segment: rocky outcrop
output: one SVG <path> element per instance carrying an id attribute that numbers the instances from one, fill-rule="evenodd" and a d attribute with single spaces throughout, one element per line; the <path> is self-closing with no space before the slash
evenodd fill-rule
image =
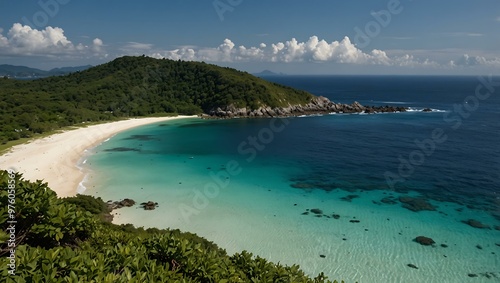
<path id="1" fill-rule="evenodd" d="M 111 200 L 107 202 L 107 206 L 109 211 L 110 211 L 124 207 L 130 207 L 134 205 L 135 205 L 135 201 L 131 199 L 126 198 L 126 199 L 119 201 L 111 201 Z"/>
<path id="2" fill-rule="evenodd" d="M 157 202 L 149 201 L 148 202 L 144 202 L 139 205 L 143 208 L 145 209 L 143 210 L 154 210 L 158 205 L 158 203 Z"/>
<path id="3" fill-rule="evenodd" d="M 335 103 L 324 97 L 321 96 L 313 98 L 307 105 L 290 105 L 287 107 L 279 107 L 273 108 L 266 106 L 258 108 L 258 109 L 238 108 L 231 104 L 225 107 L 220 107 L 210 110 L 208 114 L 202 115 L 203 118 L 224 118 L 247 117 L 284 117 L 319 114 L 340 113 L 365 113 L 369 114 L 376 113 L 401 112 L 407 111 L 407 108 L 403 107 L 385 106 L 364 106 L 357 102 L 350 104 L 345 104 Z"/>

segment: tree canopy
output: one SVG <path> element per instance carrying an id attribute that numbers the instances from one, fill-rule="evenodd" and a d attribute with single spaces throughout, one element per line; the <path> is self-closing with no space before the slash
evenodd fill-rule
<path id="1" fill-rule="evenodd" d="M 80 195 L 71 198 L 61 199 L 46 184 L 39 181 L 31 182 L 24 180 L 20 174 L 10 174 L 6 171 L 0 171 L 0 233 L 0 265 L 4 267 L 0 273 L 5 282 L 113 282 L 218 282 L 330 282 L 322 273 L 313 279 L 305 275 L 297 265 L 289 266 L 273 263 L 245 251 L 230 256 L 215 244 L 194 234 L 171 230 L 148 229 L 136 228 L 131 225 L 116 225 L 103 221 L 102 214 L 108 212 L 101 198 Z M 9 273 L 11 260 L 10 239 L 15 242 L 15 275 Z M 8 219 L 12 220 L 14 214 L 15 224 L 14 238 L 10 234 Z M 15 199 L 15 208 L 7 206 L 11 199 Z M 15 188 L 13 193 L 8 191 L 9 186 Z"/>
<path id="2" fill-rule="evenodd" d="M 108 63 L 64 76 L 57 76 L 28 81 L 24 80 L 0 79 L 0 142 L 4 142 L 30 136 L 36 133 L 43 133 L 63 127 L 85 122 L 107 121 L 121 118 L 159 115 L 167 113 L 190 114 L 206 113 L 215 108 L 232 105 L 239 108 L 245 107 L 252 110 L 264 106 L 277 107 L 310 103 L 313 96 L 309 93 L 263 80 L 244 72 L 229 68 L 225 68 L 201 62 L 190 62 L 144 57 L 127 57 L 116 59 Z"/>

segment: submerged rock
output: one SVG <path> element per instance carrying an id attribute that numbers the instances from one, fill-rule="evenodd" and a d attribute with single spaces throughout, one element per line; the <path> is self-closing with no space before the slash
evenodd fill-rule
<path id="1" fill-rule="evenodd" d="M 382 199 L 379 201 L 386 204 L 394 205 L 392 204 L 397 204 L 397 201 L 394 200 L 393 197 L 386 197 Z"/>
<path id="2" fill-rule="evenodd" d="M 320 209 L 314 208 L 315 209 L 311 209 L 310 211 L 315 214 L 320 215 L 324 214 L 322 213 L 324 212 Z"/>
<path id="3" fill-rule="evenodd" d="M 145 202 L 141 203 L 141 207 L 145 209 L 143 210 L 154 210 L 158 205 L 158 203 L 157 202 L 149 201 L 147 202 Z"/>
<path id="4" fill-rule="evenodd" d="M 416 265 L 412 264 L 407 264 L 407 266 L 411 268 L 418 269 L 418 267 Z"/>
<path id="5" fill-rule="evenodd" d="M 491 229 L 490 226 L 484 224 L 479 221 L 473 219 L 469 219 L 467 220 L 462 222 L 472 227 L 480 229 Z"/>
<path id="6" fill-rule="evenodd" d="M 332 217 L 335 219 L 339 219 L 340 217 L 341 216 L 337 214 L 333 214 Z"/>
<path id="7" fill-rule="evenodd" d="M 431 238 L 423 236 L 419 236 L 414 239 L 417 243 L 418 243 L 422 245 L 426 245 L 426 246 L 435 244 L 435 241 Z"/>
<path id="8" fill-rule="evenodd" d="M 106 149 L 103 151 L 110 152 L 127 152 L 136 151 L 136 152 L 140 151 L 139 149 L 126 147 L 115 147 L 117 148 Z"/>
<path id="9" fill-rule="evenodd" d="M 350 202 L 353 200 L 351 199 L 359 198 L 359 195 L 348 195 L 346 196 L 341 198 L 341 200 Z"/>
<path id="10" fill-rule="evenodd" d="M 126 199 L 123 200 L 119 203 L 122 205 L 126 207 L 130 207 L 134 205 L 135 205 L 136 202 L 134 200 L 126 198 Z"/>
<path id="11" fill-rule="evenodd" d="M 435 211 L 436 207 L 430 204 L 426 199 L 402 196 L 400 198 L 399 196 L 399 201 L 404 205 L 401 205 L 405 208 L 406 208 L 415 212 L 422 211 L 422 210 Z"/>
<path id="12" fill-rule="evenodd" d="M 314 187 L 314 185 L 313 184 L 305 183 L 296 183 L 289 185 L 294 188 L 303 189 L 313 189 Z"/>
<path id="13" fill-rule="evenodd" d="M 115 201 L 109 200 L 106 205 L 107 205 L 108 210 L 110 211 L 124 207 L 132 207 L 136 203 L 134 200 L 126 198 L 126 199 L 119 201 Z"/>

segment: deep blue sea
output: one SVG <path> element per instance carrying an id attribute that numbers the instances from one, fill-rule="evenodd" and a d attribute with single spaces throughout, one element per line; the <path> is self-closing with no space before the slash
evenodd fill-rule
<path id="1" fill-rule="evenodd" d="M 311 92 L 341 103 L 359 102 L 364 105 L 393 105 L 410 107 L 410 111 L 403 113 L 369 114 L 340 114 L 280 119 L 203 120 L 196 118 L 149 125 L 121 133 L 90 151 L 87 161 L 86 193 L 112 200 L 132 198 L 139 202 L 153 200 L 160 204 L 154 212 L 133 208 L 117 210 L 116 222 L 148 227 L 175 228 L 196 233 L 214 242 L 231 253 L 247 250 L 268 259 L 286 264 L 298 263 L 310 275 L 324 271 L 331 279 L 342 279 L 351 282 L 500 282 L 500 98 L 500 78 L 430 76 L 272 76 L 265 79 Z M 431 237 L 436 243 L 432 246 L 423 246 L 413 240 L 418 236 Z M 470 219 L 477 221 L 483 228 L 472 227 Z M 423 108 L 431 108 L 433 112 L 423 112 Z M 407 265 L 415 264 L 418 270 Z"/>

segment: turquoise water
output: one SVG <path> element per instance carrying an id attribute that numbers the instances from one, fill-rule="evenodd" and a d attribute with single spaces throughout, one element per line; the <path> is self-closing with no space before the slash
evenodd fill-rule
<path id="1" fill-rule="evenodd" d="M 365 91 L 358 90 L 360 83 L 343 84 L 341 79 L 320 77 L 311 85 L 311 78 L 302 79 L 294 77 L 289 83 L 317 94 L 335 96 L 342 90 L 346 97 L 340 98 L 369 104 L 367 92 L 372 92 L 372 103 L 396 102 L 415 108 L 414 112 L 370 115 L 332 115 L 275 120 L 269 119 L 240 119 L 221 121 L 187 119 L 146 126 L 121 133 L 89 152 L 85 166 L 89 172 L 85 184 L 87 193 L 109 200 L 131 198 L 140 203 L 151 200 L 160 203 L 155 211 L 144 211 L 136 207 L 117 210 L 116 222 L 148 227 L 173 228 L 194 232 L 216 243 L 230 253 L 246 250 L 276 262 L 291 264 L 298 263 L 311 276 L 323 271 L 333 279 L 364 282 L 497 282 L 500 278 L 500 232 L 493 227 L 500 224 L 498 201 L 500 164 L 498 147 L 499 111 L 497 96 L 481 103 L 481 111 L 475 111 L 456 131 L 443 117 L 453 117 L 452 104 L 461 101 L 477 83 L 472 79 L 464 83 L 462 79 L 453 84 L 446 80 L 428 81 L 427 89 L 411 88 L 415 81 L 402 82 L 393 77 L 394 85 L 383 81 L 370 83 Z M 437 127 L 449 137 L 437 146 L 412 173 L 394 186 L 389 186 L 385 176 L 387 172 L 398 173 L 399 156 L 409 156 L 418 148 L 414 140 L 425 141 Z M 435 211 L 412 211 L 401 206 L 400 196 L 420 197 L 436 207 Z M 412 240 L 418 236 L 432 237 L 436 246 L 422 246 Z M 492 227 L 488 229 L 474 228 L 461 222 L 468 219 L 474 219 Z M 424 113 L 417 110 L 427 106 L 434 108 L 436 112 Z M 403 100 L 399 93 L 404 89 L 409 89 Z M 392 196 L 393 204 L 380 201 Z M 320 214 L 312 213 L 312 208 L 321 210 Z M 406 264 L 415 264 L 419 269 L 410 268 Z M 367 78 L 357 78 L 363 83 Z M 472 279 L 469 273 L 478 275 Z"/>

